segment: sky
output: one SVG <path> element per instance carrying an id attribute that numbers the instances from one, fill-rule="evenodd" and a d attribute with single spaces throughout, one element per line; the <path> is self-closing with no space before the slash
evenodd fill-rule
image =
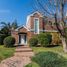
<path id="1" fill-rule="evenodd" d="M 32 0 L 0 0 L 0 22 L 7 22 L 5 23 L 10 22 L 12 22 L 16 19 L 19 25 L 25 25 L 27 16 L 28 15 L 34 11 L 32 7 Z"/>
<path id="2" fill-rule="evenodd" d="M 15 20 L 17 20 L 19 26 L 20 25 L 25 25 L 26 23 L 27 16 L 33 12 L 37 10 L 33 9 L 33 6 L 35 6 L 33 1 L 35 0 L 0 0 L 0 22 L 7 22 L 5 23 L 11 22 L 11 23 Z M 48 1 L 44 0 L 45 3 Z M 67 9 L 67 8 L 66 7 L 66 9 Z"/>

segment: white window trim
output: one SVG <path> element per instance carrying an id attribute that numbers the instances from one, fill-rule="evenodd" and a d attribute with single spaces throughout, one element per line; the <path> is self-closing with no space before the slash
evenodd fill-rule
<path id="1" fill-rule="evenodd" d="M 38 28 L 38 33 L 35 33 L 35 19 L 38 19 L 38 23 L 39 23 L 39 18 L 34 18 L 34 34 L 39 34 L 39 28 Z M 38 26 L 39 27 L 39 26 Z"/>

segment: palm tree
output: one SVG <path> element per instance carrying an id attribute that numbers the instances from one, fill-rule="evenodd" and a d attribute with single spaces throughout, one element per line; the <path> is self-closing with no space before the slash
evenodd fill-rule
<path id="1" fill-rule="evenodd" d="M 17 20 L 13 20 L 15 21 L 13 22 L 11 28 L 12 26 L 15 30 L 18 26 Z"/>
<path id="2" fill-rule="evenodd" d="M 2 26 L 1 31 L 2 34 L 9 35 L 11 34 L 11 25 L 9 21 L 9 23 L 1 22 Z"/>
<path id="3" fill-rule="evenodd" d="M 12 28 L 15 29 L 19 26 L 18 25 L 16 21 L 11 24 L 10 22 L 6 23 L 5 22 L 1 22 L 2 27 L 0 33 L 7 35 L 11 35 L 11 32 Z"/>

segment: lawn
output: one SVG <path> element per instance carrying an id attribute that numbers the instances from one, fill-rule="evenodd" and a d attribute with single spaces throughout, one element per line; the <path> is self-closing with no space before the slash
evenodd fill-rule
<path id="1" fill-rule="evenodd" d="M 58 52 L 63 52 L 62 47 L 60 46 L 57 46 L 53 47 L 45 47 L 47 48 L 43 47 L 32 47 L 33 51 L 36 53 L 46 51 Z"/>
<path id="2" fill-rule="evenodd" d="M 63 52 L 63 48 L 60 46 L 56 46 L 54 47 L 46 47 L 48 48 L 42 47 L 32 47 L 32 48 L 35 54 L 36 53 L 41 52 L 45 52 L 49 51 L 57 53 L 65 57 L 66 58 L 67 58 L 67 54 Z"/>
<path id="3" fill-rule="evenodd" d="M 15 48 L 7 48 L 3 46 L 0 46 L 0 62 L 4 59 L 8 58 L 9 57 L 13 56 L 14 52 L 15 52 Z"/>
<path id="4" fill-rule="evenodd" d="M 57 46 L 53 47 L 46 47 L 48 48 L 42 47 L 32 47 L 33 50 L 35 54 L 39 53 L 40 52 L 45 52 L 49 51 L 55 53 L 57 53 L 61 55 L 66 59 L 67 59 L 67 54 L 63 52 L 63 48 L 60 46 Z M 33 62 L 26 67 L 40 67 L 37 63 Z M 64 63 L 60 65 L 59 67 L 61 67 L 61 66 L 62 65 L 62 67 L 66 67 L 67 67 L 67 62 L 62 62 Z"/>

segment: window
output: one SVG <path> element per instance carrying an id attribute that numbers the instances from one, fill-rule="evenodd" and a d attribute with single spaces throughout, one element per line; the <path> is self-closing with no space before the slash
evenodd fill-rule
<path id="1" fill-rule="evenodd" d="M 38 34 L 39 32 L 39 19 L 37 18 L 38 19 L 34 19 L 34 33 Z"/>

